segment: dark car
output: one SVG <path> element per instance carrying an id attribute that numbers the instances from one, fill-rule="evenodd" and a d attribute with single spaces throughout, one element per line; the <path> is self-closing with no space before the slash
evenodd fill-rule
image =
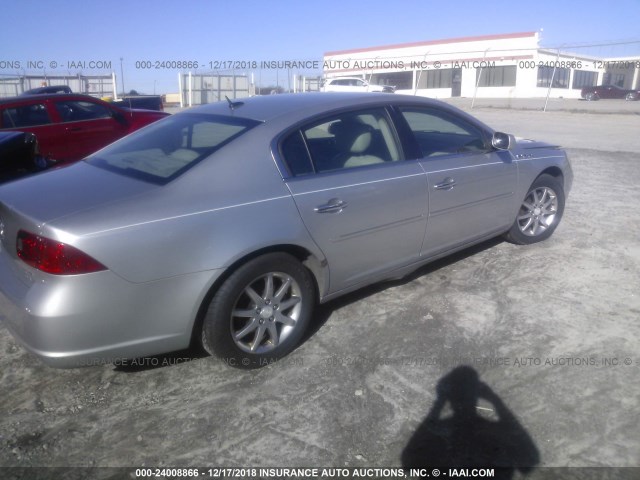
<path id="1" fill-rule="evenodd" d="M 10 131 L 0 131 L 0 182 L 14 179 L 27 174 L 45 169 L 48 165 L 45 159 L 40 156 L 39 152 L 37 139 L 34 134 L 28 132 Z"/>
<path id="2" fill-rule="evenodd" d="M 0 130 L 32 132 L 37 138 L 41 155 L 50 160 L 65 163 L 79 160 L 120 138 L 140 128 L 167 116 L 166 112 L 127 109 L 115 106 L 90 96 L 78 94 L 46 94 L 42 95 L 27 95 L 0 100 Z"/>
<path id="3" fill-rule="evenodd" d="M 70 87 L 65 85 L 57 85 L 53 86 L 45 86 L 25 91 L 20 95 L 50 94 L 61 93 L 68 94 L 73 93 Z"/>
<path id="4" fill-rule="evenodd" d="M 640 99 L 640 89 L 624 89 L 615 85 L 599 85 L 601 86 L 588 87 L 584 87 L 581 92 L 582 98 L 588 101 L 595 101 L 601 99 L 624 99 L 630 101 L 634 101 Z"/>

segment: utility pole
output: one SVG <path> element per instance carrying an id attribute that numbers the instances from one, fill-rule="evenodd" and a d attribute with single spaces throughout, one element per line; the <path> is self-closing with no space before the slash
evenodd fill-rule
<path id="1" fill-rule="evenodd" d="M 122 86 L 122 92 L 123 96 L 127 94 L 126 93 L 124 83 L 123 63 L 123 57 L 120 57 L 121 74 Z"/>

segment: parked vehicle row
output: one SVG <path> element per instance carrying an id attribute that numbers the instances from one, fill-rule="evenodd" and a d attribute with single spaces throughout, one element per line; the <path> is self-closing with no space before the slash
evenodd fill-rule
<path id="1" fill-rule="evenodd" d="M 392 93 L 395 91 L 395 87 L 388 85 L 380 85 L 372 84 L 361 78 L 357 77 L 338 77 L 324 80 L 321 89 L 324 92 L 381 92 Z"/>
<path id="2" fill-rule="evenodd" d="M 425 263 L 500 234 L 521 245 L 548 239 L 560 222 L 573 177 L 566 153 L 558 147 L 497 132 L 467 114 L 436 100 L 389 94 L 312 93 L 258 97 L 206 105 L 173 115 L 130 135 L 71 166 L 0 186 L 0 297 L 11 310 L 4 312 L 10 331 L 30 350 L 49 364 L 63 368 L 158 354 L 188 347 L 193 340 L 232 365 L 249 368 L 264 365 L 294 350 L 309 324 L 315 305 L 384 279 L 401 277 Z"/>
<path id="3" fill-rule="evenodd" d="M 34 134 L 38 142 L 41 156 L 50 162 L 65 163 L 79 160 L 122 137 L 169 114 L 157 111 L 135 110 L 118 107 L 87 95 L 50 93 L 19 96 L 12 98 L 0 99 L 0 131 L 20 131 Z"/>

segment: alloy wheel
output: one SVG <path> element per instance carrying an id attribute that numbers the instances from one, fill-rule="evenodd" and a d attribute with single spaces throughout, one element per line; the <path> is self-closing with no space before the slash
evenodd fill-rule
<path id="1" fill-rule="evenodd" d="M 517 222 L 520 230 L 524 235 L 534 237 L 542 234 L 554 224 L 558 210 L 558 201 L 557 194 L 550 187 L 538 187 L 530 191 L 522 204 L 517 218 Z"/>
<path id="2" fill-rule="evenodd" d="M 231 313 L 231 320 L 230 324 L 232 337 L 237 347 L 246 352 L 256 354 L 265 354 L 274 349 L 292 333 L 301 315 L 302 309 L 302 292 L 300 286 L 292 276 L 282 272 L 271 272 L 257 278 L 244 288 L 235 303 Z"/>

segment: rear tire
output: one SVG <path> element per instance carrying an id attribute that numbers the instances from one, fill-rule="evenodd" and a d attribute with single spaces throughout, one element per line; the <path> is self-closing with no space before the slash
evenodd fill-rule
<path id="1" fill-rule="evenodd" d="M 565 203 L 564 189 L 561 182 L 556 178 L 547 174 L 542 174 L 531 185 L 521 205 L 514 223 L 505 236 L 508 241 L 517 244 L 532 244 L 545 240 L 551 236 L 557 227 L 563 215 Z"/>
<path id="2" fill-rule="evenodd" d="M 587 93 L 585 97 L 586 100 L 589 101 L 595 101 L 599 100 L 599 96 L 595 93 Z"/>
<path id="3" fill-rule="evenodd" d="M 207 352 L 220 358 L 231 366 L 248 369 L 267 365 L 291 352 L 297 345 L 308 326 L 315 304 L 315 289 L 311 273 L 294 257 L 285 253 L 270 253 L 251 260 L 234 271 L 213 296 L 204 318 L 202 332 L 202 345 Z"/>

